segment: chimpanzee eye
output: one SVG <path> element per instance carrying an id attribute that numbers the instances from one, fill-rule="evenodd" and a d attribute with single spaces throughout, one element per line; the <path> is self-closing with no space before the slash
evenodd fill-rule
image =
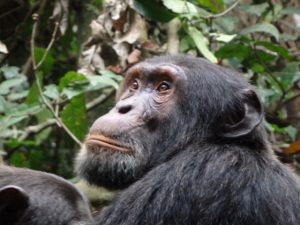
<path id="1" fill-rule="evenodd" d="M 139 88 L 139 84 L 137 80 L 138 79 L 135 79 L 130 86 L 131 89 L 136 90 Z"/>
<path id="2" fill-rule="evenodd" d="M 157 88 L 158 93 L 159 92 L 163 92 L 169 90 L 171 87 L 170 83 L 166 81 L 162 81 L 164 82 L 161 82 Z"/>

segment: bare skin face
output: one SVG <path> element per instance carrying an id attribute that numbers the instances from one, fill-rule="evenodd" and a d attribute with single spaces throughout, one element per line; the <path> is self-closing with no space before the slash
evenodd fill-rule
<path id="1" fill-rule="evenodd" d="M 157 130 L 157 126 L 162 124 L 166 127 L 170 125 L 168 121 L 169 116 L 176 106 L 178 89 L 182 89 L 184 85 L 185 77 L 179 67 L 171 64 L 164 64 L 154 65 L 145 63 L 141 63 L 131 68 L 127 73 L 118 102 L 109 112 L 96 120 L 92 126 L 77 160 L 77 169 L 78 173 L 90 182 L 98 185 L 102 185 L 113 188 L 120 188 L 125 187 L 140 177 L 154 164 L 153 160 L 157 160 L 152 157 L 155 150 L 155 146 L 166 144 L 164 140 L 164 129 Z"/>

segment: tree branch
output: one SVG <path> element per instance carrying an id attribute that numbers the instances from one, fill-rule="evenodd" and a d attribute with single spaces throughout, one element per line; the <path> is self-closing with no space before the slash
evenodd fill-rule
<path id="1" fill-rule="evenodd" d="M 103 94 L 96 98 L 86 104 L 86 109 L 89 111 L 96 107 L 98 105 L 104 102 L 111 96 L 115 93 L 115 90 L 113 89 L 111 89 L 106 92 L 108 93 Z"/>
<path id="2" fill-rule="evenodd" d="M 30 135 L 34 133 L 38 133 L 47 128 L 55 124 L 56 124 L 56 120 L 52 118 L 50 119 L 49 119 L 43 123 L 37 124 L 39 125 L 29 126 L 27 127 L 24 132 L 19 139 L 21 141 L 25 140 Z"/>
<path id="3" fill-rule="evenodd" d="M 23 141 L 29 137 L 30 135 L 38 133 L 49 127 L 53 126 L 53 125 L 57 124 L 57 123 L 56 119 L 52 118 L 50 118 L 44 122 L 37 125 L 33 125 L 26 128 L 23 134 L 18 139 L 21 141 Z M 98 105 L 103 103 L 104 102 L 115 93 L 115 90 L 111 88 L 112 89 L 107 90 L 107 93 L 101 95 L 97 98 L 94 99 L 86 104 L 86 108 L 88 112 L 89 111 L 96 107 Z"/>
<path id="4" fill-rule="evenodd" d="M 59 23 L 57 22 L 50 42 L 46 49 L 45 53 L 41 60 L 38 64 L 36 63 L 35 54 L 35 39 L 37 28 L 39 18 L 39 14 L 34 14 L 33 17 L 34 22 L 33 27 L 30 44 L 31 42 L 31 47 L 32 61 L 34 74 L 38 90 L 43 102 L 49 110 L 50 110 L 54 117 L 58 126 L 62 127 L 68 134 L 77 144 L 81 146 L 82 144 L 79 139 L 75 136 L 63 122 L 60 117 L 56 114 L 55 110 L 45 97 L 43 93 L 43 92 L 39 78 L 37 74 L 37 70 L 43 60 L 46 56 L 53 44 L 55 40 L 55 37 Z"/>
<path id="5" fill-rule="evenodd" d="M 180 18 L 173 18 L 167 25 L 167 52 L 170 54 L 177 54 L 179 51 L 179 43 L 178 30 L 180 29 L 181 23 L 179 19 Z"/>
<path id="6" fill-rule="evenodd" d="M 221 17 L 228 13 L 230 11 L 234 9 L 238 4 L 241 0 L 238 0 L 234 3 L 228 8 L 224 11 L 218 14 L 216 14 L 205 17 L 207 19 Z"/>

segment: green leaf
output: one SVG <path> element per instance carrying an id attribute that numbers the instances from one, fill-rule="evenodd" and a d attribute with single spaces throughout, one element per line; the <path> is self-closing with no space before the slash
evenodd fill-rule
<path id="1" fill-rule="evenodd" d="M 295 62 L 297 63 L 291 63 L 289 64 L 278 73 L 278 75 L 281 79 L 281 80 L 287 84 L 292 85 L 293 85 L 294 82 L 300 79 L 299 62 Z"/>
<path id="2" fill-rule="evenodd" d="M 13 152 L 13 153 L 9 159 L 10 164 L 18 167 L 28 167 L 30 166 L 29 163 L 26 158 L 25 153 L 18 151 L 17 151 Z"/>
<path id="3" fill-rule="evenodd" d="M 20 75 L 19 70 L 19 68 L 14 66 L 9 66 L 5 65 L 1 67 L 0 68 L 0 72 L 2 72 L 5 78 L 8 79 L 14 78 L 19 76 Z"/>
<path id="4" fill-rule="evenodd" d="M 278 42 L 279 38 L 279 32 L 275 26 L 269 23 L 259 23 L 241 30 L 240 33 L 242 35 L 244 35 L 257 32 L 262 32 L 267 33 L 273 36 Z"/>
<path id="5" fill-rule="evenodd" d="M 216 30 L 221 31 L 223 33 L 232 34 L 236 32 L 236 28 L 239 21 L 237 17 L 229 16 L 223 16 L 214 19 L 213 22 L 214 27 L 216 27 Z"/>
<path id="6" fill-rule="evenodd" d="M 100 74 L 106 77 L 108 77 L 113 79 L 117 81 L 122 81 L 123 79 L 123 77 L 112 72 L 113 71 L 106 70 L 102 70 L 101 69 Z"/>
<path id="7" fill-rule="evenodd" d="M 51 49 L 50 49 L 47 54 L 44 61 L 43 62 L 39 68 L 39 70 L 43 72 L 46 75 L 50 73 L 53 67 L 54 62 L 54 58 L 53 58 Z M 35 57 L 36 64 L 40 64 L 39 63 L 42 59 L 46 51 L 46 49 L 44 48 L 38 48 L 38 47 L 34 49 Z"/>
<path id="8" fill-rule="evenodd" d="M 195 43 L 198 49 L 204 57 L 208 59 L 210 61 L 214 63 L 217 63 L 217 59 L 213 53 L 208 49 L 208 41 L 206 37 L 204 37 L 202 33 L 194 27 L 188 27 L 187 30 L 187 32 L 191 37 Z"/>
<path id="9" fill-rule="evenodd" d="M 211 11 L 211 12 L 216 13 L 222 12 L 225 8 L 224 1 L 222 0 L 193 0 L 199 4 L 199 6 L 200 6 Z"/>
<path id="10" fill-rule="evenodd" d="M 50 119 L 53 119 L 53 115 L 49 109 L 47 108 L 45 108 L 45 109 L 41 111 L 35 115 L 37 119 L 38 123 L 41 123 L 46 121 Z M 43 141 L 47 139 L 52 130 L 52 127 L 49 127 L 36 134 L 35 135 L 34 137 L 36 142 L 38 145 Z"/>
<path id="11" fill-rule="evenodd" d="M 189 50 L 191 48 L 196 48 L 196 46 L 192 38 L 188 35 L 184 36 L 182 39 L 181 37 L 180 43 L 179 52 L 185 52 Z"/>
<path id="12" fill-rule="evenodd" d="M 75 97 L 71 99 L 70 103 L 66 105 L 61 113 L 61 117 L 63 121 L 70 130 L 75 136 L 81 140 L 83 140 L 87 132 L 88 126 L 87 116 L 86 111 L 85 104 L 85 100 L 84 96 L 80 95 Z"/>
<path id="13" fill-rule="evenodd" d="M 72 98 L 81 94 L 87 91 L 87 87 L 86 87 L 80 86 L 82 87 L 77 87 L 76 89 L 72 88 L 64 88 L 61 94 L 62 96 L 66 96 L 68 100 L 69 99 L 73 99 Z"/>
<path id="14" fill-rule="evenodd" d="M 35 134 L 34 138 L 35 137 L 36 144 L 38 144 L 38 145 L 42 143 L 42 142 L 47 140 L 48 139 L 50 134 L 52 130 L 52 127 L 47 127 L 49 128 L 44 129 L 40 132 L 36 134 Z"/>
<path id="15" fill-rule="evenodd" d="M 256 73 L 263 73 L 265 71 L 263 66 L 259 64 L 255 63 L 251 68 L 252 71 Z"/>
<path id="16" fill-rule="evenodd" d="M 29 105 L 22 103 L 24 104 L 19 104 L 6 110 L 6 116 L 0 117 L 0 123 L 3 128 L 8 127 L 13 125 L 23 120 L 23 119 L 30 118 L 27 116 L 36 114 L 39 112 L 44 109 L 44 107 L 40 105 Z"/>
<path id="17" fill-rule="evenodd" d="M 10 80 L 6 80 L 1 83 L 0 84 L 0 95 L 5 95 L 9 94 L 11 88 L 13 88 L 17 87 L 21 85 L 26 81 L 26 77 L 22 76 L 23 77 L 18 76 L 20 77 L 9 79 Z"/>
<path id="18" fill-rule="evenodd" d="M 238 7 L 245 12 L 251 15 L 253 15 L 259 17 L 265 12 L 269 5 L 269 4 L 265 2 L 266 3 L 258 4 L 239 4 L 239 6 Z"/>
<path id="19" fill-rule="evenodd" d="M 54 100 L 58 100 L 59 98 L 59 94 L 58 87 L 56 85 L 52 84 L 51 84 L 47 86 L 45 86 L 45 91 L 42 93 L 49 98 Z"/>
<path id="20" fill-rule="evenodd" d="M 99 84 L 102 85 L 107 86 L 105 85 L 110 86 L 111 86 L 115 88 L 116 89 L 118 89 L 119 85 L 116 81 L 106 76 L 92 75 L 88 75 L 86 76 L 92 86 L 98 86 Z"/>
<path id="21" fill-rule="evenodd" d="M 255 43 L 257 44 L 255 45 L 259 46 L 263 46 L 269 50 L 275 52 L 282 57 L 286 59 L 291 60 L 292 58 L 292 56 L 290 56 L 288 50 L 284 48 L 279 45 L 269 42 L 266 42 L 260 41 Z"/>
<path id="22" fill-rule="evenodd" d="M 167 22 L 177 16 L 178 15 L 168 10 L 162 5 L 156 1 L 154 0 L 134 0 L 134 5 L 133 3 L 134 11 L 135 9 L 138 13 L 151 20 L 162 22 Z"/>
<path id="23" fill-rule="evenodd" d="M 292 141 L 296 141 L 297 136 L 297 132 L 298 130 L 294 127 L 290 125 L 291 126 L 288 126 L 285 128 L 285 132 L 288 134 Z"/>
<path id="24" fill-rule="evenodd" d="M 60 79 L 59 84 L 59 91 L 61 92 L 65 87 L 70 86 L 74 86 L 71 84 L 82 83 L 86 83 L 87 79 L 84 75 L 81 74 L 74 71 L 69 71 Z"/>
<path id="25" fill-rule="evenodd" d="M 25 103 L 30 104 L 36 103 L 39 102 L 39 97 L 40 95 L 38 90 L 37 85 L 35 82 L 30 88 L 28 93 L 27 96 Z"/>
<path id="26" fill-rule="evenodd" d="M 39 103 L 40 93 L 37 86 L 36 82 L 34 82 L 30 88 L 26 99 L 25 103 L 29 105 L 32 104 Z M 42 73 L 39 73 L 38 76 L 39 81 L 40 79 L 39 83 L 40 81 L 41 86 L 43 86 L 43 78 Z"/>
<path id="27" fill-rule="evenodd" d="M 270 62 L 275 59 L 275 56 L 268 53 L 262 50 L 260 50 L 256 49 L 255 52 L 251 52 L 250 58 L 247 59 L 248 63 L 254 63 L 258 62 L 259 63 L 264 62 L 265 65 L 268 62 Z"/>
<path id="28" fill-rule="evenodd" d="M 1 95 L 0 97 L 0 113 L 5 112 L 8 106 L 7 107 L 7 102 L 5 100 Z"/>
<path id="29" fill-rule="evenodd" d="M 215 54 L 217 57 L 222 59 L 227 58 L 236 58 L 243 59 L 247 58 L 250 54 L 251 52 L 251 48 L 248 46 L 244 44 L 234 43 L 228 43 L 215 52 Z"/>
<path id="30" fill-rule="evenodd" d="M 283 8 L 280 13 L 283 15 L 294 14 L 299 14 L 300 16 L 300 8 L 294 7 L 285 7 L 287 8 Z"/>
<path id="31" fill-rule="evenodd" d="M 215 37 L 216 40 L 220 42 L 224 42 L 227 43 L 231 41 L 237 36 L 236 34 L 230 35 L 223 34 L 219 33 L 211 33 L 208 35 Z"/>
<path id="32" fill-rule="evenodd" d="M 195 5 L 186 1 L 187 0 L 162 0 L 163 3 L 167 8 L 176 13 L 181 13 L 179 14 L 186 13 L 197 13 L 197 9 Z"/>
<path id="33" fill-rule="evenodd" d="M 28 94 L 28 90 L 25 90 L 23 91 L 12 93 L 7 96 L 7 100 L 12 101 L 10 102 L 15 101 L 21 100 L 25 98 L 26 98 L 26 97 Z"/>
<path id="34" fill-rule="evenodd" d="M 21 115 L 23 116 L 14 117 L 8 116 L 0 117 L 0 130 L 1 132 L 5 130 L 7 128 L 18 123 L 19 122 L 29 117 L 26 115 Z"/>
<path id="35" fill-rule="evenodd" d="M 300 37 L 297 35 L 293 35 L 285 33 L 281 33 L 280 36 L 280 40 L 283 41 L 295 41 Z"/>

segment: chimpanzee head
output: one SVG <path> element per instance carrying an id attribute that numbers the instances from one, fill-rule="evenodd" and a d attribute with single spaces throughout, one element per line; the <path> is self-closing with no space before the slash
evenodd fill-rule
<path id="1" fill-rule="evenodd" d="M 150 169 L 169 160 L 179 152 L 183 151 L 192 145 L 206 141 L 235 140 L 253 135 L 262 118 L 262 107 L 255 93 L 244 79 L 237 74 L 201 59 L 190 56 L 163 56 L 150 59 L 135 65 L 128 70 L 119 98 L 114 108 L 109 112 L 95 121 L 90 130 L 83 147 L 77 158 L 77 173 L 91 183 L 112 188 L 120 188 L 125 187 L 144 175 Z"/>
<path id="2" fill-rule="evenodd" d="M 87 200 L 72 184 L 57 176 L 50 174 L 26 169 L 22 169 L 4 166 L 0 166 L 0 225 L 91 225 L 93 221 Z"/>

